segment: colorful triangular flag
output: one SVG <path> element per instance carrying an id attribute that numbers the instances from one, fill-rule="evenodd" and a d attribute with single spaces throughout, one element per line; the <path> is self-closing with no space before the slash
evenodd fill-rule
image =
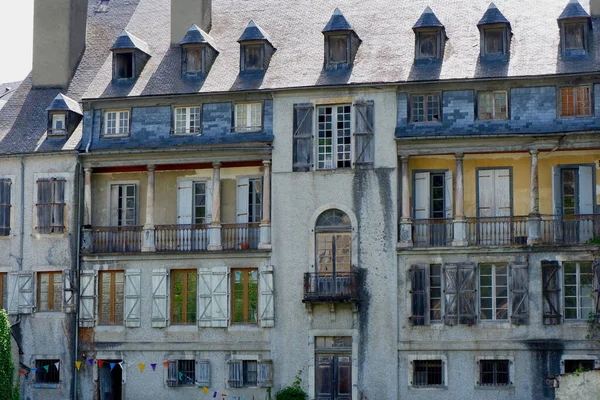
<path id="1" fill-rule="evenodd" d="M 112 371 L 117 363 L 109 363 L 110 365 L 110 371 Z"/>
<path id="2" fill-rule="evenodd" d="M 139 363 L 138 366 L 141 373 L 142 373 L 145 367 L 145 364 L 143 363 Z"/>
<path id="3" fill-rule="evenodd" d="M 122 361 L 118 363 L 119 366 L 122 370 L 123 368 L 123 366 L 124 362 Z"/>
<path id="4" fill-rule="evenodd" d="M 36 372 L 37 370 L 37 368 L 32 368 L 31 367 L 30 372 Z"/>
<path id="5" fill-rule="evenodd" d="M 94 360 L 95 359 L 92 358 L 88 359 L 88 362 L 90 366 L 93 366 L 93 362 Z"/>
<path id="6" fill-rule="evenodd" d="M 25 370 L 21 370 L 19 373 L 21 375 L 23 375 L 27 372 Z"/>
<path id="7" fill-rule="evenodd" d="M 213 394 L 213 398 L 216 398 L 217 396 L 217 392 L 214 392 Z"/>
<path id="8" fill-rule="evenodd" d="M 208 391 L 208 387 L 203 387 L 204 396 L 206 396 L 206 395 Z"/>
<path id="9" fill-rule="evenodd" d="M 49 365 L 47 365 L 43 367 L 47 373 L 48 371 L 49 373 Z"/>
<path id="10" fill-rule="evenodd" d="M 183 381 L 183 376 L 184 376 L 182 372 L 180 372 L 178 373 L 179 377 L 179 380 L 182 381 Z"/>
<path id="11" fill-rule="evenodd" d="M 104 361 L 99 359 L 96 361 L 98 362 L 98 366 L 101 367 L 102 367 L 102 366 L 104 363 Z"/>
<path id="12" fill-rule="evenodd" d="M 157 364 L 155 363 L 151 363 L 152 370 L 155 371 Z"/>
<path id="13" fill-rule="evenodd" d="M 75 362 L 76 368 L 79 371 L 81 367 L 82 363 L 81 361 L 77 361 Z"/>
<path id="14" fill-rule="evenodd" d="M 162 364 L 166 367 L 168 367 L 169 364 L 168 361 L 163 361 Z"/>
<path id="15" fill-rule="evenodd" d="M 55 366 L 57 370 L 59 370 L 60 362 L 58 362 L 54 363 Z"/>

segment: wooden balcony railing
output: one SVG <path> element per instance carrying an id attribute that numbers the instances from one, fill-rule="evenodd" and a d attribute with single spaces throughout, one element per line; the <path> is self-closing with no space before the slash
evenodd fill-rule
<path id="1" fill-rule="evenodd" d="M 259 223 L 238 223 L 236 224 L 222 224 L 221 231 L 221 243 L 224 250 L 237 250 L 258 249 L 258 245 L 260 240 L 260 232 Z"/>
<path id="2" fill-rule="evenodd" d="M 93 243 L 93 252 L 98 253 L 125 253 L 140 252 L 142 247 L 142 236 L 143 226 L 122 226 L 118 227 L 92 227 Z"/>
<path id="3" fill-rule="evenodd" d="M 585 243 L 591 239 L 600 237 L 600 214 L 591 214 L 587 215 L 542 215 L 541 228 L 542 243 L 549 244 L 570 244 Z"/>
<path id="4" fill-rule="evenodd" d="M 204 224 L 184 225 L 159 225 L 155 227 L 155 244 L 157 252 L 166 252 L 175 251 L 190 252 L 207 251 L 209 242 L 208 233 L 208 225 Z"/>
<path id="5" fill-rule="evenodd" d="M 467 240 L 470 245 L 479 245 L 483 246 L 490 245 L 527 245 L 527 216 L 507 216 L 505 217 L 479 217 L 477 218 L 467 217 Z"/>
<path id="6" fill-rule="evenodd" d="M 358 301 L 359 297 L 359 275 L 354 272 L 334 273 L 322 272 L 320 273 L 305 273 L 304 278 L 304 297 L 303 302 L 351 302 Z"/>
<path id="7" fill-rule="evenodd" d="M 452 219 L 440 218 L 436 218 L 432 219 L 418 219 L 412 221 L 413 239 L 413 243 L 414 247 L 425 247 L 450 246 L 453 239 L 453 224 Z"/>

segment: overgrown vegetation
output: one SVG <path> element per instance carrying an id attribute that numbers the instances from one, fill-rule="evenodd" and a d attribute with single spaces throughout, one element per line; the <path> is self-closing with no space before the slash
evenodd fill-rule
<path id="1" fill-rule="evenodd" d="M 301 376 L 302 372 L 303 371 L 299 370 L 292 385 L 288 386 L 284 388 L 276 394 L 276 400 L 304 400 L 308 397 L 307 393 L 302 390 L 301 385 L 302 381 Z"/>
<path id="2" fill-rule="evenodd" d="M 5 310 L 0 309 L 0 399 L 7 399 L 18 400 L 20 397 L 19 389 L 18 385 L 14 385 L 15 372 L 11 357 L 12 356 L 11 345 L 11 334 L 8 316 Z"/>
<path id="3" fill-rule="evenodd" d="M 596 244 L 600 245 L 600 236 L 596 236 L 587 240 L 587 243 L 592 244 Z"/>

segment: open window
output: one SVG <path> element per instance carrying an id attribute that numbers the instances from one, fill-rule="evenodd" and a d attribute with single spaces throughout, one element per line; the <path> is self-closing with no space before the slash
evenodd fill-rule
<path id="1" fill-rule="evenodd" d="M 150 53 L 148 45 L 143 41 L 126 30 L 123 30 L 111 48 L 113 55 L 113 83 L 130 83 L 137 79 L 150 57 Z"/>

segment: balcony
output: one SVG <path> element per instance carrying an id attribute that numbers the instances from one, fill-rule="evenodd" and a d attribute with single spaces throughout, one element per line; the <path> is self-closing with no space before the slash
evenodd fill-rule
<path id="1" fill-rule="evenodd" d="M 358 292 L 359 286 L 359 275 L 354 272 L 334 273 L 323 272 L 319 273 L 305 273 L 304 278 L 304 294 L 303 303 L 312 303 L 325 302 L 330 303 L 357 302 L 359 298 Z"/>
<path id="2" fill-rule="evenodd" d="M 546 244 L 571 244 L 586 243 L 591 239 L 600 237 L 600 214 L 590 214 L 588 215 L 546 215 L 542 216 L 541 229 L 542 242 Z"/>
<path id="3" fill-rule="evenodd" d="M 507 216 L 505 217 L 489 217 L 467 218 L 467 240 L 469 245 L 474 246 L 500 246 L 523 245 L 527 244 L 527 216 Z"/>
<path id="4" fill-rule="evenodd" d="M 91 230 L 93 247 L 93 252 L 98 253 L 131 253 L 140 252 L 142 248 L 143 236 L 143 230 L 141 226 L 127 226 L 123 227 L 95 227 Z"/>
<path id="5" fill-rule="evenodd" d="M 426 247 L 451 246 L 453 238 L 453 223 L 452 219 L 438 218 L 433 219 L 423 219 L 413 220 L 412 227 L 413 243 L 414 247 Z"/>

